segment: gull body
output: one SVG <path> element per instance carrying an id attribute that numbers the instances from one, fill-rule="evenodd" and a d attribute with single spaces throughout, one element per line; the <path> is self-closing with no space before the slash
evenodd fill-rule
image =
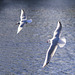
<path id="1" fill-rule="evenodd" d="M 31 23 L 32 21 L 32 19 L 27 20 L 27 16 L 25 14 L 24 10 L 21 9 L 20 21 L 16 23 L 20 26 L 18 26 L 17 35 L 23 28 L 24 24 Z"/>
<path id="2" fill-rule="evenodd" d="M 60 38 L 60 34 L 62 27 L 62 26 L 61 22 L 58 22 L 56 30 L 54 32 L 53 38 L 48 40 L 48 41 L 50 44 L 50 46 L 47 51 L 45 59 L 43 66 L 44 67 L 49 63 L 51 59 L 54 55 L 59 44 L 60 47 L 63 47 L 66 43 L 66 39 L 64 38 Z"/>

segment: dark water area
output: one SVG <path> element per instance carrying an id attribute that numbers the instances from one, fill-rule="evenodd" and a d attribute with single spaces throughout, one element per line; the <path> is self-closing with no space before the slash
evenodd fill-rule
<path id="1" fill-rule="evenodd" d="M 0 75 L 75 75 L 75 0 L 0 0 Z M 62 48 L 58 47 L 54 56 L 51 60 L 51 62 L 44 68 L 42 68 L 42 64 L 43 65 L 46 53 L 47 50 L 50 44 L 46 43 L 47 40 L 52 38 L 54 30 L 55 30 L 58 21 L 61 21 L 62 25 L 63 29 L 62 27 L 61 37 L 65 37 L 67 41 L 66 45 Z M 33 21 L 32 23 L 25 25 L 22 31 L 17 35 L 17 30 L 18 26 L 14 24 L 16 24 L 16 22 L 20 20 L 20 13 L 21 9 L 24 9 L 29 19 L 31 18 Z"/>

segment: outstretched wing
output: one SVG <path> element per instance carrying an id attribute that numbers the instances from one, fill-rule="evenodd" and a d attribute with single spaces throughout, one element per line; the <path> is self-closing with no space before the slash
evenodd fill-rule
<path id="1" fill-rule="evenodd" d="M 23 28 L 19 26 L 17 31 L 17 35 Z"/>
<path id="2" fill-rule="evenodd" d="M 27 15 L 26 17 L 25 12 L 22 8 L 21 10 L 21 14 L 20 19 L 22 20 L 23 19 L 27 19 Z"/>
<path id="3" fill-rule="evenodd" d="M 62 27 L 62 26 L 61 22 L 58 22 L 56 30 L 54 31 L 54 35 L 52 36 L 56 37 L 59 37 Z"/>
<path id="4" fill-rule="evenodd" d="M 54 44 L 50 45 L 50 46 L 46 54 L 45 60 L 43 66 L 44 67 L 49 63 L 51 58 L 53 57 L 55 52 L 57 48 L 57 45 L 52 45 Z"/>

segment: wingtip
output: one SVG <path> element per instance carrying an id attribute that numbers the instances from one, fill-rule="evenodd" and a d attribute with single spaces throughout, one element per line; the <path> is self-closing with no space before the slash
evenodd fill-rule
<path id="1" fill-rule="evenodd" d="M 41 67 L 43 68 L 47 65 L 45 64 Z"/>
<path id="2" fill-rule="evenodd" d="M 58 22 L 60 22 L 59 20 Z"/>
<path id="3" fill-rule="evenodd" d="M 21 9 L 21 13 L 23 10 L 24 9 Z"/>
<path id="4" fill-rule="evenodd" d="M 23 11 L 23 9 L 20 10 Z"/>
<path id="5" fill-rule="evenodd" d="M 22 10 L 21 8 L 21 12 L 24 12 L 23 8 Z"/>
<path id="6" fill-rule="evenodd" d="M 42 67 L 43 69 L 49 62 L 46 63 L 45 61 Z"/>
<path id="7" fill-rule="evenodd" d="M 17 33 L 18 35 L 21 30 L 18 30 Z"/>
<path id="8" fill-rule="evenodd" d="M 61 24 L 60 20 L 59 22 L 58 20 L 58 24 Z"/>
<path id="9" fill-rule="evenodd" d="M 19 32 L 16 33 L 19 34 Z"/>

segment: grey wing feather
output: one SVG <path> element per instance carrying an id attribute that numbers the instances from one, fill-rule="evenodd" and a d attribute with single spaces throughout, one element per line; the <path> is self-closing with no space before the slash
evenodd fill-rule
<path id="1" fill-rule="evenodd" d="M 60 23 L 59 21 L 56 29 L 54 32 L 54 36 L 57 37 L 58 36 L 59 37 L 62 27 L 61 21 Z"/>
<path id="2" fill-rule="evenodd" d="M 50 46 L 46 54 L 46 56 L 43 66 L 44 68 L 50 61 L 50 60 L 53 56 L 57 48 L 57 44 L 56 46 L 54 45 L 50 45 Z"/>
<path id="3" fill-rule="evenodd" d="M 27 16 L 25 15 L 25 11 L 21 9 L 21 14 L 20 19 L 22 20 L 23 19 L 27 19 Z"/>

